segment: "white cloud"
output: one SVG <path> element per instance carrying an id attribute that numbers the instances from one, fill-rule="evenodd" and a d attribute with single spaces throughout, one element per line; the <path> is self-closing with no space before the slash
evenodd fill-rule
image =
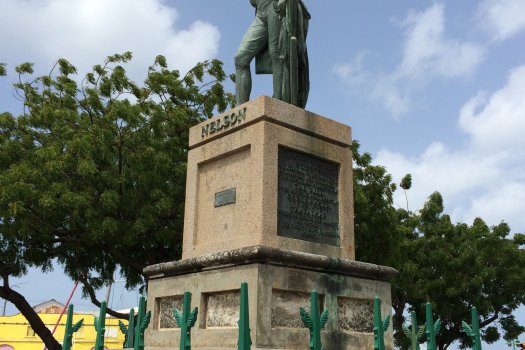
<path id="1" fill-rule="evenodd" d="M 456 78 L 470 75 L 482 61 L 484 53 L 479 45 L 450 38 L 445 35 L 445 21 L 444 4 L 435 4 L 425 10 L 417 13 L 413 12 L 408 15 L 404 22 L 406 37 L 404 47 L 403 59 L 395 74 L 401 78 L 422 80 L 434 77 Z"/>
<path id="2" fill-rule="evenodd" d="M 497 224 L 502 221 L 509 223 L 514 232 L 525 232 L 525 216 L 523 215 L 525 208 L 525 183 L 512 181 L 506 182 L 502 181 L 489 189 L 481 195 L 472 199 L 468 207 L 457 207 L 456 212 L 453 214 L 457 217 L 466 218 L 470 220 L 476 217 L 480 217 L 490 224 Z"/>
<path id="3" fill-rule="evenodd" d="M 488 183 L 502 175 L 498 165 L 501 155 L 481 156 L 464 150 L 454 151 L 447 148 L 440 142 L 433 142 L 420 156 L 413 158 L 408 158 L 401 154 L 384 149 L 379 152 L 376 160 L 378 164 L 384 165 L 398 180 L 407 173 L 413 174 L 413 187 L 410 191 L 410 196 L 412 200 L 411 209 L 421 206 L 432 192 L 437 191 L 441 192 L 447 200 L 454 202 L 461 199 L 470 194 L 477 191 Z M 401 197 L 399 200 L 404 201 Z"/>
<path id="4" fill-rule="evenodd" d="M 465 144 L 461 149 L 448 149 L 443 143 L 437 142 L 431 143 L 421 155 L 411 158 L 385 149 L 380 151 L 376 159 L 377 163 L 386 166 L 398 181 L 407 173 L 412 173 L 414 181 L 409 196 L 411 209 L 420 208 L 428 196 L 435 191 L 441 192 L 446 200 L 447 212 L 452 213 L 456 220 L 470 222 L 478 216 L 486 220 L 490 224 L 497 224 L 502 220 L 508 222 L 514 230 L 525 231 L 525 151 L 525 137 L 525 102 L 522 95 L 525 90 L 525 65 L 511 71 L 505 86 L 486 97 L 481 93 L 465 103 L 459 114 L 458 122 L 466 137 Z M 404 206 L 404 196 L 399 192 L 395 200 L 400 206 Z"/>
<path id="5" fill-rule="evenodd" d="M 399 77 L 386 75 L 388 76 L 380 76 L 375 79 L 375 82 L 369 91 L 371 99 L 375 101 L 379 101 L 383 106 L 396 119 L 400 119 L 400 117 L 407 114 L 412 109 L 411 96 L 412 88 L 401 79 Z"/>
<path id="6" fill-rule="evenodd" d="M 483 151 L 492 150 L 505 150 L 522 153 L 525 148 L 525 100 L 524 96 L 525 86 L 525 66 L 521 66 L 513 70 L 510 74 L 508 80 L 507 85 L 487 98 L 482 94 L 477 95 L 468 101 L 463 107 L 460 113 L 459 125 L 463 130 L 469 134 L 474 147 Z"/>
<path id="7" fill-rule="evenodd" d="M 152 64 L 156 55 L 161 54 L 165 55 L 170 66 L 183 70 L 191 68 L 196 62 L 214 57 L 217 53 L 220 34 L 217 28 L 207 23 L 197 22 L 182 30 L 176 28 L 178 16 L 176 9 L 168 6 L 161 0 L 2 0 L 2 11 L 0 11 L 0 43 L 3 53 L 2 59 L 13 65 L 26 61 L 32 61 L 41 65 L 41 70 L 48 70 L 59 57 L 65 57 L 82 70 L 90 69 L 93 64 L 101 63 L 110 54 L 131 51 L 135 54 L 130 74 L 135 78 L 143 77 L 148 66 Z"/>
<path id="8" fill-rule="evenodd" d="M 505 40 L 517 34 L 525 29 L 525 8 L 523 0 L 484 0 L 481 4 L 479 10 L 479 21 L 481 26 L 491 33 L 495 40 Z"/>
<path id="9" fill-rule="evenodd" d="M 441 79 L 460 79 L 468 77 L 476 70 L 484 58 L 485 50 L 481 45 L 448 37 L 445 30 L 445 10 L 444 5 L 437 3 L 420 12 L 411 11 L 401 23 L 404 30 L 404 37 L 402 59 L 396 68 L 390 73 L 368 72 L 364 66 L 363 58 L 359 56 L 351 63 L 337 66 L 334 72 L 338 74 L 343 82 L 353 91 L 366 91 L 368 98 L 382 105 L 393 117 L 397 119 L 411 111 L 413 107 L 411 101 L 416 93 L 433 81 Z"/>
<path id="10" fill-rule="evenodd" d="M 365 52 L 360 52 L 354 59 L 351 63 L 335 65 L 332 71 L 347 83 L 350 86 L 354 88 L 358 88 L 368 81 L 370 78 L 363 66 L 367 53 Z"/>

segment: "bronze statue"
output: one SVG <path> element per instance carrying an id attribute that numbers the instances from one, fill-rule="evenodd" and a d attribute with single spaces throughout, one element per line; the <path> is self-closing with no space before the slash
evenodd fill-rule
<path id="1" fill-rule="evenodd" d="M 252 86 L 250 66 L 251 61 L 256 57 L 256 74 L 273 74 L 273 97 L 295 105 L 304 108 L 307 101 L 309 90 L 309 72 L 306 39 L 309 21 L 311 17 L 302 0 L 249 0 L 256 9 L 256 17 L 248 29 L 235 56 L 236 78 L 236 99 L 238 105 L 249 100 Z"/>

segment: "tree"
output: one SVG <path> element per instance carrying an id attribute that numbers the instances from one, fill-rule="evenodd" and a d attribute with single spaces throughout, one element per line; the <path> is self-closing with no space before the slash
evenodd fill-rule
<path id="1" fill-rule="evenodd" d="M 391 178 L 383 167 L 371 164 L 370 154 L 359 154 L 359 145 L 355 142 L 353 151 L 355 163 L 354 182 L 357 260 L 389 265 L 399 270 L 399 275 L 393 282 L 392 295 L 394 314 L 393 320 L 396 344 L 402 348 L 410 348 L 401 327 L 405 321 L 405 311 L 416 311 L 420 320 L 424 320 L 424 306 L 427 301 L 432 302 L 436 316 L 441 318 L 443 325 L 437 338 L 439 349 L 446 349 L 457 339 L 464 346 L 469 346 L 471 340 L 462 332 L 461 320 L 470 320 L 470 308 L 476 305 L 481 319 L 482 337 L 489 344 L 499 339 L 499 328 L 503 330 L 505 339 L 514 339 L 525 330 L 514 318 L 512 311 L 525 303 L 522 285 L 525 278 L 525 252 L 522 248 L 525 242 L 525 235 L 517 234 L 510 238 L 510 228 L 505 222 L 490 228 L 478 217 L 471 226 L 464 223 L 453 223 L 448 215 L 444 213 L 443 197 L 438 193 L 433 193 L 418 213 L 394 207 L 393 196 L 396 187 Z M 401 188 L 406 191 L 411 188 L 412 176 L 406 175 L 401 183 Z"/>
<path id="2" fill-rule="evenodd" d="M 0 113 L 0 275 L 3 280 L 0 297 L 11 301 L 27 319 L 34 330 L 50 350 L 59 349 L 60 345 L 53 337 L 24 298 L 9 287 L 9 277 L 23 275 L 29 266 L 50 270 L 52 260 L 56 259 L 70 278 L 83 282 L 83 291 L 96 305 L 100 305 L 93 291 L 112 280 L 117 268 L 126 280 L 126 288 L 144 284 L 143 268 L 148 265 L 180 258 L 184 204 L 188 133 L 190 127 L 231 105 L 234 97 L 225 93 L 221 83 L 227 78 L 218 60 L 200 63 L 183 76 L 176 70 L 169 70 L 165 58 L 159 55 L 148 71 L 147 78 L 142 87 L 128 78 L 123 65 L 133 57 L 130 52 L 110 56 L 103 65 L 96 65 L 80 84 L 75 80 L 76 68 L 64 59 L 59 60 L 49 75 L 30 80 L 26 77 L 34 72 L 29 62 L 15 68 L 21 79 L 14 87 L 24 104 L 24 114 L 16 117 L 8 113 Z M 123 318 L 128 317 L 108 309 L 109 314 Z"/>
<path id="3" fill-rule="evenodd" d="M 392 182 L 392 178 L 383 166 L 371 164 L 372 158 L 369 153 L 360 154 L 359 149 L 360 145 L 358 141 L 354 141 L 352 145 L 353 159 L 355 164 L 353 170 L 354 200 L 356 260 L 371 262 L 382 265 L 391 266 L 398 266 L 400 257 L 400 243 L 403 237 L 403 233 L 399 224 L 398 214 L 393 204 L 393 195 L 398 186 Z"/>
<path id="4" fill-rule="evenodd" d="M 432 302 L 434 311 L 442 321 L 442 330 L 437 338 L 439 349 L 447 349 L 454 341 L 459 340 L 462 346 L 471 346 L 471 339 L 462 331 L 461 320 L 470 320 L 470 308 L 476 306 L 479 313 L 483 340 L 491 344 L 500 338 L 498 327 L 503 330 L 505 339 L 514 339 L 525 330 L 516 321 L 512 312 L 525 302 L 525 295 L 522 291 L 522 285 L 525 278 L 525 251 L 519 248 L 523 243 L 523 236 L 519 234 L 509 239 L 510 229 L 504 222 L 489 228 L 481 218 L 475 219 L 471 225 L 463 223 L 453 223 L 448 215 L 444 213 L 443 199 L 438 192 L 432 194 L 418 214 L 414 214 L 418 221 L 416 235 L 405 246 L 408 254 L 399 267 L 401 271 L 400 278 L 395 283 L 396 294 L 401 294 L 408 302 L 408 309 L 417 311 L 422 318 L 424 313 L 423 306 L 426 301 Z"/>

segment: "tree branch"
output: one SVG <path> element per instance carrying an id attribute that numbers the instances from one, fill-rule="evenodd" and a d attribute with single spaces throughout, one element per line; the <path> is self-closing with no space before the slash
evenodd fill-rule
<path id="1" fill-rule="evenodd" d="M 94 289 L 89 282 L 86 275 L 80 275 L 78 279 L 84 286 L 90 298 L 90 301 L 95 305 L 100 308 L 101 306 L 101 302 L 97 299 L 96 294 Z M 111 309 L 112 308 L 107 308 L 106 310 L 107 314 L 120 319 L 125 319 L 125 320 L 129 319 L 129 313 L 123 313 L 117 312 Z"/>
<path id="2" fill-rule="evenodd" d="M 34 331 L 44 343 L 48 350 L 61 350 L 62 346 L 53 336 L 50 330 L 46 326 L 39 316 L 23 296 L 9 287 L 6 276 L 2 275 L 4 282 L 3 286 L 0 289 L 0 297 L 12 303 L 22 314 L 27 320 Z"/>
<path id="3" fill-rule="evenodd" d="M 482 328 L 493 322 L 498 319 L 499 315 L 497 312 L 494 315 L 483 321 L 479 323 L 480 328 Z"/>

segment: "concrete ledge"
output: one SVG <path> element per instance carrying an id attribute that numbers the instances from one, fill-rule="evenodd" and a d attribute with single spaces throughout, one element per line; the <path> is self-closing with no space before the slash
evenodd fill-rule
<path id="1" fill-rule="evenodd" d="M 202 271 L 257 263 L 298 268 L 308 270 L 362 278 L 389 282 L 399 273 L 396 269 L 389 267 L 356 261 L 318 255 L 262 246 L 252 246 L 198 257 L 179 261 L 168 262 L 149 266 L 144 269 L 144 274 L 152 279 L 181 275 Z"/>

